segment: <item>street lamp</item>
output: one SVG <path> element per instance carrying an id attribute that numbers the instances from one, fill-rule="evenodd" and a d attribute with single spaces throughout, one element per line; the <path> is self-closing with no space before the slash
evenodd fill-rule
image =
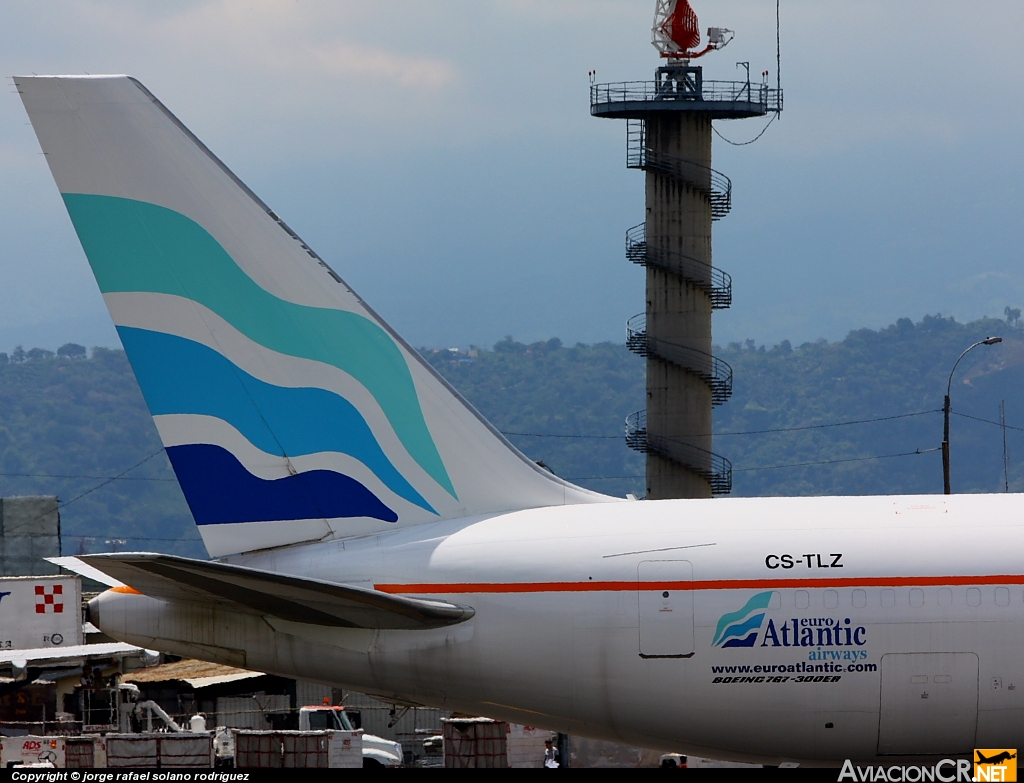
<path id="1" fill-rule="evenodd" d="M 967 348 L 960 356 L 954 364 L 949 376 L 946 394 L 944 400 L 944 434 L 941 446 L 943 466 L 944 494 L 951 494 L 950 482 L 949 437 L 950 395 L 952 378 L 957 366 L 967 353 L 981 345 L 992 345 L 1002 342 L 1002 337 L 994 336 L 975 343 Z"/>

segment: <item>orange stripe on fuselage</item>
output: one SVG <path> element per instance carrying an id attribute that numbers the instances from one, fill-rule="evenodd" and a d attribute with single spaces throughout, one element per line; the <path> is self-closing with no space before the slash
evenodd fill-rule
<path id="1" fill-rule="evenodd" d="M 994 585 L 1024 584 L 1024 575 L 1008 575 L 1004 575 L 817 578 L 750 579 L 658 582 L 614 581 L 537 582 L 507 583 L 376 584 L 375 588 L 382 592 L 396 594 L 532 593 L 555 592 L 605 592 L 647 590 L 707 590 L 819 588 Z"/>

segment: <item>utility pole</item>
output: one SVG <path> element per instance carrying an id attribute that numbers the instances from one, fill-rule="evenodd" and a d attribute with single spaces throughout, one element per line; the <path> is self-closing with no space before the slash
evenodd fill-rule
<path id="1" fill-rule="evenodd" d="M 944 494 L 951 495 L 950 476 L 949 420 L 951 409 L 950 400 L 951 384 L 953 375 L 957 366 L 968 352 L 981 345 L 992 345 L 1002 342 L 1002 337 L 994 336 L 977 342 L 967 348 L 960 356 L 954 364 L 949 376 L 943 409 L 944 415 L 944 428 L 943 441 L 941 445 L 943 462 Z"/>
<path id="2" fill-rule="evenodd" d="M 1007 428 L 1005 410 L 1005 400 L 1001 400 L 1000 411 L 1000 423 L 1002 428 L 1003 442 L 1004 483 L 1004 492 L 1009 493 L 1008 481 L 1009 463 L 1009 458 L 1007 442 Z"/>

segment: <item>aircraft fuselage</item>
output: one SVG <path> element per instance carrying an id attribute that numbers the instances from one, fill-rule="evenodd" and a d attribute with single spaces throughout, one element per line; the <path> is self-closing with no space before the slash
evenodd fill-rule
<path id="1" fill-rule="evenodd" d="M 407 631 L 326 628 L 110 591 L 97 600 L 100 628 L 123 641 L 360 690 L 402 702 L 424 704 L 656 748 L 763 762 L 861 760 L 968 752 L 974 747 L 1019 747 L 1024 741 L 1024 581 L 1016 557 L 1024 542 L 1014 495 L 633 502 L 538 509 L 417 526 L 376 536 L 293 547 L 228 559 L 241 565 L 472 606 L 473 619 L 444 629 Z"/>

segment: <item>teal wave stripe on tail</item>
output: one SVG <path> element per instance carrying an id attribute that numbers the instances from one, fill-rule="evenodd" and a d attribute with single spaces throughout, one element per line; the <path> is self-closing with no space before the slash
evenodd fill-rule
<path id="1" fill-rule="evenodd" d="M 755 595 L 738 611 L 725 614 L 719 619 L 712 645 L 718 644 L 726 629 L 734 623 L 744 618 L 752 611 L 766 609 L 772 597 L 772 591 L 767 591 Z"/>
<path id="2" fill-rule="evenodd" d="M 381 327 L 367 317 L 348 311 L 300 305 L 278 298 L 257 285 L 201 225 L 175 211 L 149 203 L 101 195 L 63 194 L 64 201 L 102 292 L 149 292 L 179 296 L 196 301 L 214 312 L 253 341 L 275 352 L 321 362 L 338 368 L 355 378 L 374 396 L 404 447 L 418 464 L 453 497 L 458 497 L 425 421 L 408 364 L 392 338 Z"/>

